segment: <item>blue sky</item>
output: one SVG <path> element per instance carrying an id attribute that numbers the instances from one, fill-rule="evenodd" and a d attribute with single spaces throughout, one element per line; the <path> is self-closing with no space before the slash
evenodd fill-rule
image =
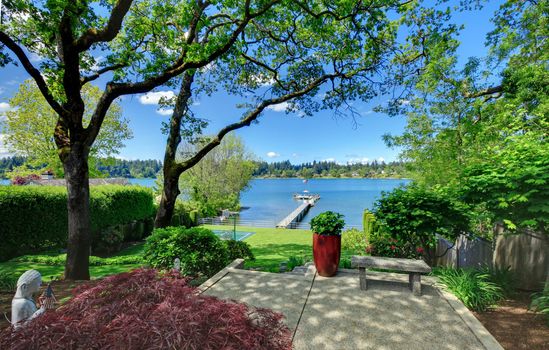
<path id="1" fill-rule="evenodd" d="M 381 139 L 384 133 L 400 134 L 405 126 L 405 117 L 391 117 L 371 111 L 383 98 L 367 104 L 358 102 L 353 105 L 362 115 L 356 119 L 356 126 L 352 119 L 334 118 L 332 111 L 323 111 L 312 117 L 301 117 L 294 113 L 286 114 L 283 108 L 276 107 L 263 113 L 259 120 L 259 124 L 253 124 L 235 132 L 242 138 L 249 149 L 259 158 L 270 162 L 289 159 L 293 163 L 310 162 L 314 160 L 332 160 L 341 163 L 352 161 L 371 161 L 375 159 L 388 161 L 397 160 L 398 150 L 387 148 Z M 121 102 L 125 118 L 129 119 L 134 138 L 126 142 L 125 148 L 121 150 L 120 157 L 126 159 L 163 159 L 165 136 L 161 132 L 161 123 L 169 120 L 169 115 L 158 108 L 157 102 L 160 95 L 174 93 L 168 88 L 160 88 L 150 95 L 125 96 Z M 501 2 L 491 0 L 482 11 L 467 12 L 456 14 L 456 22 L 465 25 L 465 29 L 460 36 L 461 46 L 459 50 L 460 60 L 465 61 L 468 57 L 485 55 L 486 51 L 484 47 L 485 35 L 492 27 L 490 19 Z M 210 97 L 200 97 L 192 107 L 194 114 L 211 122 L 205 133 L 214 133 L 222 127 L 239 119 L 241 111 L 235 108 L 235 104 L 239 102 L 223 94 L 216 94 Z M 10 108 L 8 101 L 17 89 L 19 83 L 29 77 L 20 67 L 9 66 L 0 70 L 0 113 Z M 0 157 L 9 155 L 6 148 L 2 143 L 3 136 L 0 132 Z"/>

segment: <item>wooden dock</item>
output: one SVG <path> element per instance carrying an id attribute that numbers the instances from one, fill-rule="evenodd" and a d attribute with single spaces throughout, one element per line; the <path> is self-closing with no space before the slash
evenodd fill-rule
<path id="1" fill-rule="evenodd" d="M 293 211 L 281 221 L 276 225 L 276 228 L 296 228 L 298 224 L 308 212 L 311 207 L 315 205 L 316 201 L 320 200 L 320 195 L 314 194 L 312 195 L 300 195 L 298 198 L 295 194 L 294 198 L 303 200 L 303 202 Z"/>

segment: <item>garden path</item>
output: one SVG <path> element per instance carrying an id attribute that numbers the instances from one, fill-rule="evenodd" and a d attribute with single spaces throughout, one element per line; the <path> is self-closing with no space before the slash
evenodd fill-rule
<path id="1" fill-rule="evenodd" d="M 234 263 L 201 286 L 202 292 L 222 298 L 241 301 L 257 307 L 267 307 L 286 315 L 286 323 L 293 332 L 295 350 L 316 349 L 478 349 L 503 349 L 475 317 L 452 295 L 440 289 L 435 283 L 435 278 L 429 277 L 423 279 L 423 296 L 414 296 L 408 288 L 408 274 L 369 272 L 371 282 L 367 291 L 360 291 L 358 271 L 341 269 L 333 278 L 319 277 L 312 266 L 305 275 L 281 274 L 236 269 Z"/>

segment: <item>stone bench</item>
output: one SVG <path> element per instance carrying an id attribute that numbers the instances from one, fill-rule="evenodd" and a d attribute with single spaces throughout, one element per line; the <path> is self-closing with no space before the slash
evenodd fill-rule
<path id="1" fill-rule="evenodd" d="M 414 295 L 421 295 L 421 273 L 431 273 L 431 268 L 422 260 L 396 258 L 378 257 L 368 256 L 352 256 L 351 261 L 352 267 L 358 267 L 359 271 L 360 287 L 361 290 L 367 290 L 366 268 L 373 268 L 389 270 L 401 271 L 409 273 L 409 288 L 413 291 Z"/>

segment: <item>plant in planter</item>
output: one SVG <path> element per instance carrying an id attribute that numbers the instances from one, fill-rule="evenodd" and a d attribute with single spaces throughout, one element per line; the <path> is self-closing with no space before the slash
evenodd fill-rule
<path id="1" fill-rule="evenodd" d="M 311 229 L 313 232 L 313 255 L 316 268 L 320 276 L 330 277 L 336 274 L 340 260 L 341 250 L 341 233 L 345 224 L 343 219 L 343 215 L 335 212 L 327 211 L 318 215 L 311 220 Z"/>

